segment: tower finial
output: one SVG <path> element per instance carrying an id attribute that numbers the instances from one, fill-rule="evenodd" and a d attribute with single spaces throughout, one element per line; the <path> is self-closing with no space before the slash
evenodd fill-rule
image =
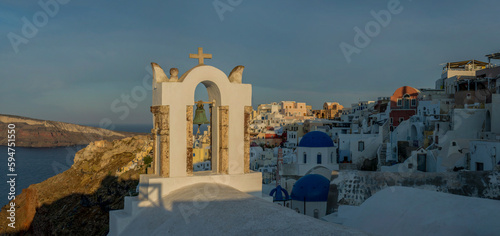
<path id="1" fill-rule="evenodd" d="M 198 59 L 199 63 L 199 65 L 203 65 L 204 63 L 204 59 L 212 59 L 212 54 L 205 54 L 203 53 L 203 49 L 202 47 L 198 47 L 198 54 L 191 54 L 190 53 L 189 58 L 193 58 Z"/>

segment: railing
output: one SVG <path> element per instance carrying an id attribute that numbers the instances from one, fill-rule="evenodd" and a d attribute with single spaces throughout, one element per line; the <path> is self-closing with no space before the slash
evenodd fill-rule
<path id="1" fill-rule="evenodd" d="M 384 124 L 383 123 L 382 130 L 382 143 L 385 143 L 389 141 L 390 137 L 390 127 L 389 129 L 390 123 L 389 125 L 390 121 L 388 118 Z"/>

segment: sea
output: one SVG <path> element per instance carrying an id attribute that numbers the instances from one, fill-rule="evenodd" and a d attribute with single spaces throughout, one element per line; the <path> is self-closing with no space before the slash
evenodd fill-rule
<path id="1" fill-rule="evenodd" d="M 70 168 L 74 161 L 74 157 L 75 153 L 87 145 L 77 146 L 50 148 L 31 148 L 15 147 L 15 167 L 14 172 L 10 172 L 8 168 L 8 146 L 0 146 L 0 155 L 4 157 L 1 158 L 0 167 L 1 180 L 0 189 L 0 206 L 3 206 L 9 202 L 8 198 L 11 187 L 7 182 L 11 178 L 15 178 L 15 196 L 19 195 L 23 190 L 33 184 L 39 183 Z M 121 131 L 143 133 L 150 133 L 152 128 L 152 124 L 136 124 L 122 125 L 116 124 L 114 131 Z M 8 173 L 13 173 L 18 176 L 7 176 Z M 86 124 L 88 126 L 99 127 L 98 125 Z"/>

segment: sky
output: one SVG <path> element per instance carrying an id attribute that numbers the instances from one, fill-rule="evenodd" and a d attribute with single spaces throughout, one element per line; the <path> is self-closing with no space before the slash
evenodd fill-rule
<path id="1" fill-rule="evenodd" d="M 339 103 L 347 107 L 352 103 L 391 96 L 398 87 L 433 88 L 442 71 L 442 63 L 472 59 L 486 60 L 484 55 L 500 51 L 500 23 L 497 12 L 500 6 L 499 1 L 411 1 L 383 0 L 371 1 L 225 0 L 187 1 L 183 0 L 163 1 L 78 1 L 72 0 L 9 1 L 1 0 L 0 8 L 0 113 L 81 124 L 98 124 L 104 121 L 120 124 L 151 124 L 151 62 L 156 62 L 168 73 L 169 68 L 179 68 L 180 75 L 198 64 L 196 59 L 189 59 L 189 53 L 196 53 L 199 46 L 214 57 L 204 63 L 214 66 L 228 74 L 236 65 L 244 65 L 243 82 L 252 84 L 253 92 L 252 104 L 255 108 L 260 104 L 287 100 L 305 102 L 317 110 L 327 101 Z M 207 98 L 205 89 L 200 84 L 196 91 L 195 100 Z M 128 113 L 116 112 L 116 108 L 126 106 Z"/>

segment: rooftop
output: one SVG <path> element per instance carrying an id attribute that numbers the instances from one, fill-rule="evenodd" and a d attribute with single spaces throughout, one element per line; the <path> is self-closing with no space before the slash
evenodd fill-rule
<path id="1" fill-rule="evenodd" d="M 443 68 L 443 73 L 444 73 L 449 70 L 454 70 L 469 71 L 473 71 L 486 68 L 486 67 L 489 63 L 476 60 L 472 59 L 473 60 L 468 60 L 455 62 L 451 62 L 445 63 L 445 65 Z"/>
<path id="2" fill-rule="evenodd" d="M 231 187 L 219 184 L 201 183 L 179 189 L 162 198 L 158 206 L 144 207 L 139 214 L 125 229 L 123 235 L 248 235 L 264 235 L 276 233 L 280 235 L 308 235 L 312 232 L 316 235 L 367 235 L 359 230 L 324 221 L 318 220 L 311 217 L 299 214 L 292 210 L 239 191 Z"/>
<path id="3" fill-rule="evenodd" d="M 319 131 L 312 131 L 303 136 L 299 144 L 299 147 L 334 147 L 333 141 L 332 140 L 329 135 L 323 132 Z"/>

